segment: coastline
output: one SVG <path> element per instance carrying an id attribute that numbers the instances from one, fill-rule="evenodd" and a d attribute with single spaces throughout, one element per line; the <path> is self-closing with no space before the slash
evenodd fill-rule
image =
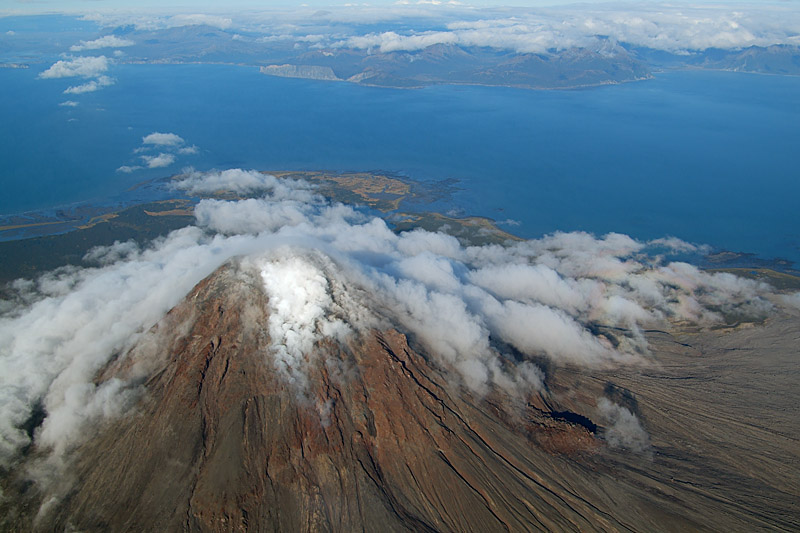
<path id="1" fill-rule="evenodd" d="M 145 189 L 158 198 L 147 201 L 142 199 L 99 205 L 80 204 L 49 209 L 43 212 L 30 212 L 0 218 L 0 253 L 5 259 L 0 265 L 0 286 L 19 278 L 31 278 L 63 266 L 84 266 L 83 257 L 91 248 L 128 240 L 144 245 L 153 239 L 194 223 L 194 207 L 202 198 L 245 199 L 219 190 L 213 195 L 189 196 L 168 187 L 167 183 L 178 176 L 145 181 L 131 188 L 127 192 Z M 423 209 L 425 205 L 453 192 L 452 183 L 422 183 L 407 177 L 386 172 L 310 171 L 281 170 L 260 172 L 282 178 L 304 179 L 314 184 L 317 192 L 332 201 L 359 206 L 371 215 L 382 218 L 397 233 L 417 228 L 448 233 L 465 245 L 505 244 L 525 239 L 499 227 L 498 221 L 488 217 L 444 213 L 431 209 Z M 779 259 L 763 259 L 751 253 L 714 250 L 687 258 L 679 258 L 710 272 L 726 272 L 767 282 L 781 290 L 800 290 L 800 273 L 791 262 Z"/>

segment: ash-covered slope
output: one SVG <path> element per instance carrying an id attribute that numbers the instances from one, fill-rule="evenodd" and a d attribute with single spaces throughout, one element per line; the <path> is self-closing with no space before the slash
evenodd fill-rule
<path id="1" fill-rule="evenodd" d="M 610 382 L 618 373 L 550 368 L 543 389 L 515 396 L 494 388 L 483 396 L 470 391 L 443 363 L 410 346 L 414 342 L 382 321 L 337 340 L 335 333 L 315 341 L 311 350 L 293 354 L 292 330 L 274 322 L 283 311 L 274 291 L 265 290 L 264 268 L 248 260 L 234 260 L 201 282 L 130 351 L 108 364 L 96 380 L 141 383 L 140 396 L 128 415 L 108 421 L 71 455 L 59 479 L 30 488 L 21 474 L 7 484 L 4 529 L 104 531 L 355 531 L 679 530 L 730 527 L 792 527 L 790 494 L 773 489 L 764 493 L 773 509 L 743 507 L 735 499 L 736 490 L 759 490 L 744 472 L 734 472 L 731 465 L 704 464 L 669 433 L 657 429 L 668 417 L 648 419 L 647 400 L 658 399 L 658 408 L 684 407 L 670 398 L 669 370 L 649 369 L 640 408 L 631 392 Z M 669 456 L 648 449 L 613 451 L 608 446 L 623 428 L 618 419 L 613 428 L 596 426 L 601 395 L 622 414 L 621 404 L 645 417 Z M 654 344 L 669 357 L 697 357 L 665 333 L 658 333 Z M 690 418 L 676 430 L 693 446 Z M 367 302 L 368 296 L 348 287 L 335 303 L 348 296 Z M 283 354 L 276 350 L 276 332 L 284 331 Z M 632 388 L 631 371 L 620 371 L 619 378 Z M 780 323 L 796 336 L 796 320 Z M 670 479 L 677 471 L 693 483 Z M 35 451 L 26 460 L 36 466 Z"/>

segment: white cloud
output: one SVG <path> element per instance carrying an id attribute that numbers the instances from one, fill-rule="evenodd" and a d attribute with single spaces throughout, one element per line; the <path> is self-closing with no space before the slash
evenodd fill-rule
<path id="1" fill-rule="evenodd" d="M 68 60 L 60 60 L 38 75 L 45 79 L 54 78 L 77 77 L 83 77 L 88 78 L 97 76 L 107 71 L 109 67 L 110 61 L 106 56 L 88 56 L 84 57 L 75 57 Z"/>
<path id="2" fill-rule="evenodd" d="M 179 155 L 192 155 L 199 152 L 199 148 L 195 145 L 187 146 L 185 140 L 177 134 L 173 133 L 154 132 L 142 137 L 142 145 L 134 150 L 135 155 L 145 153 L 139 157 L 148 168 L 161 168 L 169 166 L 176 162 Z M 129 173 L 141 168 L 139 165 L 129 165 L 120 166 L 116 171 Z M 155 155 L 148 155 L 157 149 L 159 153 Z"/>
<path id="3" fill-rule="evenodd" d="M 142 138 L 143 144 L 147 144 L 161 146 L 175 146 L 184 144 L 185 141 L 179 136 L 173 133 L 164 133 L 154 132 Z"/>
<path id="4" fill-rule="evenodd" d="M 10 36 L 14 36 L 16 33 L 16 32 L 12 30 L 8 30 L 6 33 L 6 35 Z"/>
<path id="5" fill-rule="evenodd" d="M 120 353 L 137 365 L 143 355 L 127 351 L 197 283 L 230 258 L 243 257 L 242 265 L 261 277 L 270 307 L 271 360 L 277 371 L 303 388 L 306 366 L 316 364 L 313 347 L 324 339 L 340 340 L 375 327 L 395 327 L 410 334 L 417 346 L 460 381 L 479 393 L 499 386 L 511 393 L 541 386 L 542 375 L 532 361 L 545 356 L 555 364 L 607 366 L 639 361 L 648 356 L 643 329 L 672 320 L 691 320 L 707 326 L 719 322 L 721 311 L 763 316 L 771 310 L 769 286 L 729 275 L 710 274 L 685 263 L 663 263 L 645 253 L 647 245 L 616 233 L 599 238 L 583 233 L 557 233 L 544 238 L 510 244 L 463 247 L 450 235 L 417 230 L 396 235 L 383 221 L 315 195 L 308 184 L 237 169 L 221 172 L 188 174 L 175 181 L 177 187 L 195 193 L 216 192 L 222 187 L 239 194 L 259 193 L 261 197 L 238 201 L 202 200 L 196 208 L 197 226 L 176 230 L 143 250 L 129 242 L 93 250 L 86 258 L 99 264 L 94 268 L 66 268 L 15 286 L 23 305 L 0 305 L 6 312 L 0 316 L 0 464 L 7 464 L 30 439 L 20 428 L 40 401 L 48 414 L 35 440 L 59 456 L 81 441 L 95 421 L 119 415 L 137 394 L 137 381 L 94 383 L 97 372 Z M 646 446 L 646 433 L 630 410 L 600 401 L 597 406 L 609 423 L 605 435 L 609 443 L 635 449 Z M 597 326 L 618 326 L 615 345 L 601 333 Z"/>
<path id="6" fill-rule="evenodd" d="M 198 153 L 200 149 L 195 145 L 191 145 L 193 146 L 189 146 L 183 147 L 178 149 L 178 153 L 182 155 L 194 155 Z"/>
<path id="7" fill-rule="evenodd" d="M 800 292 L 796 292 L 791 294 L 783 295 L 782 296 L 781 300 L 787 305 L 795 308 L 800 310 Z"/>
<path id="8" fill-rule="evenodd" d="M 115 80 L 107 76 L 99 76 L 96 80 L 92 80 L 84 84 L 69 87 L 63 91 L 66 94 L 82 94 L 96 91 L 114 84 Z"/>
<path id="9" fill-rule="evenodd" d="M 194 195 L 211 194 L 221 190 L 241 194 L 252 194 L 262 192 L 270 192 L 270 200 L 295 200 L 306 201 L 312 199 L 311 186 L 304 181 L 293 181 L 281 180 L 272 175 L 263 173 L 238 169 L 230 169 L 226 171 L 206 173 L 191 170 L 171 184 L 175 189 L 184 190 Z"/>
<path id="10" fill-rule="evenodd" d="M 78 102 L 70 100 L 66 100 L 68 101 L 61 102 L 58 106 L 69 107 L 76 107 L 80 104 Z"/>
<path id="11" fill-rule="evenodd" d="M 91 41 L 82 41 L 77 45 L 70 46 L 70 51 L 77 52 L 87 50 L 92 50 L 106 48 L 115 48 L 131 46 L 135 44 L 133 41 L 112 35 L 108 35 Z"/>
<path id="12" fill-rule="evenodd" d="M 139 166 L 134 166 L 124 165 L 119 167 L 115 170 L 118 172 L 127 173 L 132 173 L 137 170 L 139 170 L 143 167 Z"/>
<path id="13" fill-rule="evenodd" d="M 152 156 L 145 155 L 140 157 L 144 161 L 148 168 L 161 168 L 169 166 L 174 163 L 176 158 L 173 154 L 165 153 L 159 153 L 158 155 Z"/>

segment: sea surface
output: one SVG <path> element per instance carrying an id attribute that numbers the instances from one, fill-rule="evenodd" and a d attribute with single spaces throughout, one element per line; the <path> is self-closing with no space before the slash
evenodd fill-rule
<path id="1" fill-rule="evenodd" d="M 572 91 L 533 91 L 509 88 L 441 86 L 415 90 L 371 88 L 351 84 L 267 77 L 254 68 L 222 65 L 116 64 L 109 73 L 117 82 L 99 91 L 77 95 L 62 94 L 67 87 L 85 82 L 79 79 L 37 79 L 49 63 L 25 69 L 0 69 L 0 184 L 0 215 L 50 209 L 78 202 L 106 202 L 140 182 L 173 174 L 188 166 L 201 170 L 231 168 L 363 171 L 384 171 L 427 182 L 454 178 L 457 191 L 429 207 L 442 211 L 491 217 L 507 230 L 528 238 L 556 231 L 622 232 L 641 239 L 671 236 L 724 249 L 800 262 L 800 78 L 706 71 L 672 71 L 657 74 L 654 80 Z M 152 132 L 174 133 L 187 141 L 181 146 L 146 149 L 141 139 Z M 170 152 L 176 160 L 170 166 L 119 171 L 120 167 L 147 166 L 142 156 L 153 156 Z M 196 153 L 178 153 L 181 148 L 196 147 Z"/>

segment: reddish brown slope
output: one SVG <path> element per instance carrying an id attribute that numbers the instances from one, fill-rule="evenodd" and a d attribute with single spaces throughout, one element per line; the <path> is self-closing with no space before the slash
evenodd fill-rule
<path id="1" fill-rule="evenodd" d="M 476 399 L 410 346 L 405 336 L 393 330 L 371 332 L 343 347 L 330 341 L 318 347 L 307 390 L 300 390 L 274 370 L 266 330 L 268 306 L 259 275 L 234 264 L 224 267 L 198 285 L 161 323 L 149 342 L 108 368 L 102 378 L 133 375 L 146 362 L 145 393 L 134 414 L 108 424 L 74 455 L 72 490 L 38 521 L 40 529 L 94 531 L 395 531 L 667 530 L 715 528 L 727 523 L 739 528 L 748 518 L 726 518 L 725 507 L 694 498 L 695 493 L 660 476 L 658 460 L 628 454 L 615 458 L 587 428 L 553 417 L 553 411 L 588 409 L 603 387 L 597 380 L 566 373 L 562 384 L 553 377 L 552 388 L 571 387 L 559 393 L 560 403 L 548 392 L 524 400 L 495 394 Z"/>

